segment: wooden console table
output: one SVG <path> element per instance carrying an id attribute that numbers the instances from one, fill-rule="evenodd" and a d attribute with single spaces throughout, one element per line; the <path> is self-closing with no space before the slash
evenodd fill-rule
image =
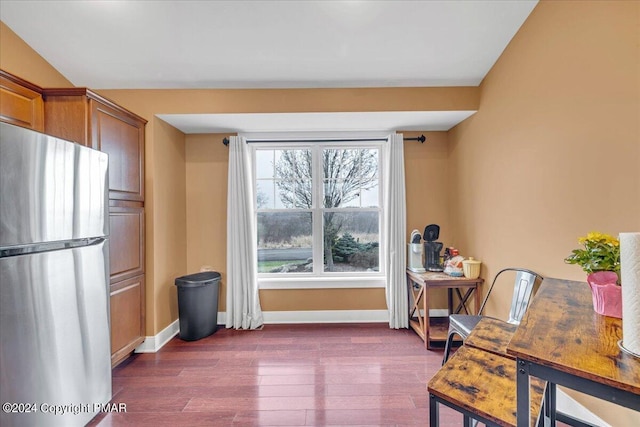
<path id="1" fill-rule="evenodd" d="M 429 318 L 429 294 L 431 289 L 448 289 L 448 314 L 460 313 L 463 309 L 467 314 L 477 314 L 481 301 L 480 286 L 483 282 L 483 278 L 471 279 L 460 277 L 453 277 L 443 273 L 435 272 L 418 273 L 407 270 L 407 280 L 409 299 L 409 326 L 424 340 L 426 349 L 432 349 L 434 342 L 445 343 L 448 329 L 448 317 L 434 318 Z M 453 308 L 453 293 L 454 289 L 461 298 L 457 306 Z M 467 305 L 471 296 L 475 296 L 474 310 L 470 311 Z M 464 294 L 460 293 L 460 289 L 467 290 Z"/>
<path id="2" fill-rule="evenodd" d="M 555 427 L 556 415 L 555 386 L 560 385 L 636 410 L 640 412 L 640 359 L 626 353 L 619 348 L 618 342 L 621 338 L 622 320 L 596 314 L 593 309 L 591 294 L 587 283 L 547 278 L 542 283 L 530 306 L 507 347 L 507 353 L 516 357 L 518 370 L 517 377 L 517 426 L 529 426 L 529 387 L 530 377 L 535 377 L 548 381 L 548 397 L 551 425 Z"/>

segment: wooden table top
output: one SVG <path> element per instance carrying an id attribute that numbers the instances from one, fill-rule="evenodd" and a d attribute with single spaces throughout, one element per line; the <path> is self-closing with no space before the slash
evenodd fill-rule
<path id="1" fill-rule="evenodd" d="M 507 354 L 507 347 L 517 328 L 517 325 L 511 324 L 501 320 L 489 317 L 483 317 L 480 321 L 474 328 L 464 342 L 465 345 L 473 347 L 510 358 L 515 359 L 514 356 Z"/>
<path id="2" fill-rule="evenodd" d="M 591 293 L 587 283 L 547 278 L 542 283 L 520 325 L 513 336 L 507 348 L 508 354 L 579 377 L 588 379 L 636 394 L 640 394 L 640 359 L 622 351 L 617 344 L 622 335 L 622 323 L 620 319 L 598 315 L 593 309 Z"/>
<path id="3" fill-rule="evenodd" d="M 460 348 L 434 376 L 429 382 L 427 387 L 429 392 L 440 398 L 488 419 L 501 426 L 516 426 L 516 361 L 511 359 L 465 345 Z M 535 425 L 541 407 L 544 394 L 545 382 L 532 377 L 531 386 L 531 425 Z"/>

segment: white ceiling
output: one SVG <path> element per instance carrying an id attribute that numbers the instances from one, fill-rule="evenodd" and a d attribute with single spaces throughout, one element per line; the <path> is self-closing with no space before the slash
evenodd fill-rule
<path id="1" fill-rule="evenodd" d="M 536 0 L 399 1 L 28 1 L 1 0 L 0 19 L 74 84 L 95 89 L 192 88 L 241 88 L 475 86 L 481 82 L 536 4 Z M 183 126 L 201 128 L 193 116 Z M 244 125 L 230 122 L 221 126 L 236 128 Z M 397 118 L 407 120 L 409 115 L 397 114 Z M 437 111 L 433 120 L 442 120 Z"/>

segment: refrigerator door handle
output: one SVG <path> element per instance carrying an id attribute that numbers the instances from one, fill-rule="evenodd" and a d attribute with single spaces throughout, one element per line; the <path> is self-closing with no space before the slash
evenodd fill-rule
<path id="1" fill-rule="evenodd" d="M 46 252 L 58 250 L 70 249 L 101 244 L 107 239 L 103 237 L 97 237 L 93 238 L 86 238 L 63 241 L 55 242 L 47 242 L 34 245 L 23 245 L 7 247 L 0 247 L 0 258 Z"/>

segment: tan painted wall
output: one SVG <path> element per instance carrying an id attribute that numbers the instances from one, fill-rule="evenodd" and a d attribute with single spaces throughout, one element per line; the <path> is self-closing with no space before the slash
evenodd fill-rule
<path id="1" fill-rule="evenodd" d="M 209 266 L 222 273 L 220 310 L 225 310 L 226 270 L 226 213 L 228 150 L 221 142 L 225 134 L 186 135 L 187 235 L 187 266 L 189 272 L 197 272 L 203 267 Z M 405 142 L 405 165 L 406 169 L 408 222 L 407 239 L 413 227 L 422 231 L 428 222 L 436 222 L 442 226 L 444 239 L 448 228 L 449 213 L 446 188 L 440 184 L 447 174 L 447 132 L 424 132 L 428 139 L 426 143 Z M 384 289 L 326 289 L 298 290 L 260 290 L 261 305 L 264 311 L 331 310 L 373 310 L 386 308 Z M 434 295 L 432 307 L 446 308 L 446 294 Z M 420 136 L 421 132 L 404 132 L 406 137 Z M 434 182 L 432 191 L 425 192 L 427 182 Z"/>
<path id="2" fill-rule="evenodd" d="M 0 21 L 0 68 L 39 86 L 44 87 L 73 87 L 74 85 L 44 59 L 11 30 L 7 25 Z"/>
<path id="3" fill-rule="evenodd" d="M 451 221 L 450 202 L 451 191 L 448 184 L 450 176 L 448 153 L 448 132 L 402 132 L 405 138 L 411 138 L 424 134 L 428 140 L 423 144 L 407 141 L 404 145 L 406 194 L 407 202 L 407 243 L 414 228 L 423 233 L 426 225 L 434 223 L 440 225 L 440 235 L 439 240 L 446 246 L 457 246 Z M 430 308 L 447 308 L 447 295 L 445 290 L 432 290 L 430 294 Z"/>
<path id="4" fill-rule="evenodd" d="M 226 242 L 227 190 L 228 148 L 221 143 L 226 134 L 202 134 L 200 135 L 187 135 L 185 147 L 186 157 L 187 254 L 187 269 L 190 273 L 199 271 L 204 267 L 209 267 L 221 273 L 221 291 L 219 303 L 220 312 L 226 310 Z"/>
<path id="5" fill-rule="evenodd" d="M 178 318 L 177 303 L 177 294 L 174 283 L 175 278 L 184 275 L 187 271 L 186 186 L 186 168 L 185 135 L 162 120 L 153 117 L 152 126 L 147 125 L 147 137 L 151 132 L 151 138 L 147 139 L 146 156 L 146 171 L 146 186 L 145 207 L 147 231 L 146 254 L 147 288 L 147 314 L 146 318 L 147 335 L 154 335 Z"/>
<path id="6" fill-rule="evenodd" d="M 585 275 L 579 267 L 564 264 L 563 260 L 577 244 L 577 237 L 593 230 L 611 233 L 640 230 L 640 3 L 628 1 L 612 2 L 540 2 L 483 82 L 479 112 L 450 132 L 451 171 L 456 186 L 451 205 L 455 238 L 463 251 L 474 254 L 484 262 L 483 276 L 489 277 L 504 266 L 528 266 L 544 275 L 585 281 Z M 638 413 L 610 408 L 598 401 L 580 398 L 582 402 L 615 426 L 640 425 Z M 488 314 L 500 314 L 509 303 L 503 292 L 488 307 Z"/>

